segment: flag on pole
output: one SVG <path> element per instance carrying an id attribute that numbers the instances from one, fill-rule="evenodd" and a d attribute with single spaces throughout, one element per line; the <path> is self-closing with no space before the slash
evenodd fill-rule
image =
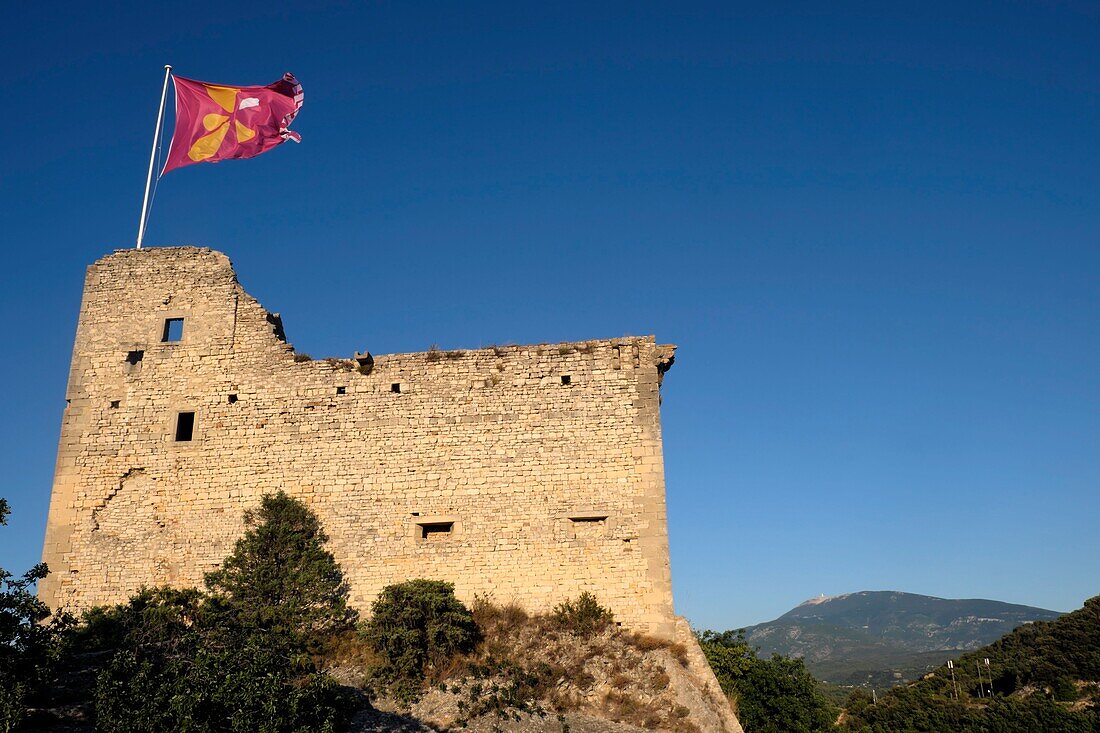
<path id="1" fill-rule="evenodd" d="M 198 163 L 255 157 L 289 139 L 300 143 L 300 135 L 288 129 L 303 103 L 302 87 L 291 73 L 286 73 L 281 80 L 266 86 L 225 86 L 187 79 L 175 76 L 176 126 L 162 174 L 179 167 Z"/>

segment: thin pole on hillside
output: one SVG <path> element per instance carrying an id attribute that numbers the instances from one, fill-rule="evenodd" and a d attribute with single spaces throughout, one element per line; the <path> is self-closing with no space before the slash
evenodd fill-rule
<path id="1" fill-rule="evenodd" d="M 164 65 L 165 72 L 162 90 L 152 145 L 145 189 L 136 243 L 136 249 L 141 248 L 147 222 L 148 205 L 157 145 L 161 131 L 167 88 L 171 70 L 171 65 Z"/>

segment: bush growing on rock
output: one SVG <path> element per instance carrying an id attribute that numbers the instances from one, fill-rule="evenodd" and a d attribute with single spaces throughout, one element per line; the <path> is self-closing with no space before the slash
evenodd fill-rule
<path id="1" fill-rule="evenodd" d="M 383 660 L 374 673 L 376 684 L 403 702 L 410 702 L 418 698 L 423 682 L 449 663 L 456 654 L 471 651 L 481 636 L 471 613 L 455 596 L 453 584 L 441 581 L 417 579 L 385 587 L 374 603 L 371 617 L 364 630 L 367 641 Z"/>
<path id="2" fill-rule="evenodd" d="M 588 636 L 603 631 L 614 622 L 614 617 L 611 610 L 601 605 L 596 597 L 592 593 L 585 591 L 580 594 L 576 600 L 568 599 L 557 605 L 553 611 L 553 617 L 561 629 L 583 636 Z"/>

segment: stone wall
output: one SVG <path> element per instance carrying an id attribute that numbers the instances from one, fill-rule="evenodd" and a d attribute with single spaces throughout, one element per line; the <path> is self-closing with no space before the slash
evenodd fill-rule
<path id="1" fill-rule="evenodd" d="M 228 257 L 205 248 L 120 250 L 89 267 L 72 361 L 44 553 L 52 572 L 39 591 L 49 605 L 73 610 L 122 600 L 143 584 L 195 585 L 228 554 L 242 531 L 242 513 L 267 492 L 283 490 L 307 503 L 322 519 L 333 551 L 350 581 L 352 603 L 364 611 L 383 585 L 415 577 L 447 579 L 467 602 L 477 593 L 541 610 L 590 589 L 630 627 L 668 635 L 674 634 L 659 415 L 659 382 L 672 361 L 674 347 L 657 345 L 652 337 L 381 356 L 304 362 L 284 339 L 281 321 L 240 288 Z M 176 440 L 177 415 L 195 413 L 193 440 Z M 166 319 L 184 319 L 181 341 L 164 341 Z"/>

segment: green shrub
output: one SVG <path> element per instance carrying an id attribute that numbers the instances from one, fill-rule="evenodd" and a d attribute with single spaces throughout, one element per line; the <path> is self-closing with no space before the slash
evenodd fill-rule
<path id="1" fill-rule="evenodd" d="M 10 678 L 6 675 L 0 675 L 0 733 L 12 733 L 26 716 L 26 689 L 23 683 Z"/>
<path id="2" fill-rule="evenodd" d="M 474 663 L 469 666 L 469 679 L 452 689 L 460 695 L 457 705 L 460 714 L 457 723 L 463 728 L 476 718 L 491 715 L 499 719 L 521 720 L 521 714 L 544 717 L 546 712 L 538 701 L 547 694 L 559 677 L 560 671 L 546 662 L 522 663 L 511 659 L 489 656 L 483 661 Z"/>
<path id="3" fill-rule="evenodd" d="M 1077 700 L 1079 695 L 1077 688 L 1072 679 L 1065 676 L 1061 676 L 1054 679 L 1051 684 L 1052 693 L 1055 700 L 1062 702 L 1073 702 Z"/>
<path id="4" fill-rule="evenodd" d="M 265 634 L 242 635 L 238 630 L 175 630 L 175 638 L 165 638 L 165 646 L 140 646 L 119 651 L 98 677 L 96 692 L 97 731 L 104 733 L 158 733 L 171 730 L 184 730 L 202 733 L 261 731 L 268 733 L 334 732 L 347 723 L 351 702 L 330 677 L 317 671 L 308 657 L 287 654 L 284 643 Z"/>
<path id="5" fill-rule="evenodd" d="M 601 605 L 592 593 L 586 591 L 581 593 L 575 601 L 568 599 L 557 605 L 553 611 L 553 618 L 560 628 L 582 636 L 588 636 L 604 630 L 614 622 L 614 616 L 609 609 Z"/>
<path id="6" fill-rule="evenodd" d="M 317 636 L 350 627 L 357 616 L 347 605 L 348 586 L 334 557 L 324 546 L 328 539 L 317 517 L 301 502 L 281 492 L 262 496 L 260 508 L 245 512 L 246 533 L 236 544 L 233 552 L 217 571 L 207 574 L 205 583 L 227 612 L 232 613 L 244 627 L 277 632 L 281 635 L 296 634 L 315 641 Z"/>
<path id="7" fill-rule="evenodd" d="M 455 597 L 453 584 L 434 580 L 417 579 L 385 587 L 372 606 L 372 615 L 364 630 L 367 640 L 383 661 L 375 673 L 375 683 L 403 702 L 410 702 L 418 698 L 424 682 L 451 661 L 455 655 L 472 650 L 480 635 L 470 611 Z"/>

